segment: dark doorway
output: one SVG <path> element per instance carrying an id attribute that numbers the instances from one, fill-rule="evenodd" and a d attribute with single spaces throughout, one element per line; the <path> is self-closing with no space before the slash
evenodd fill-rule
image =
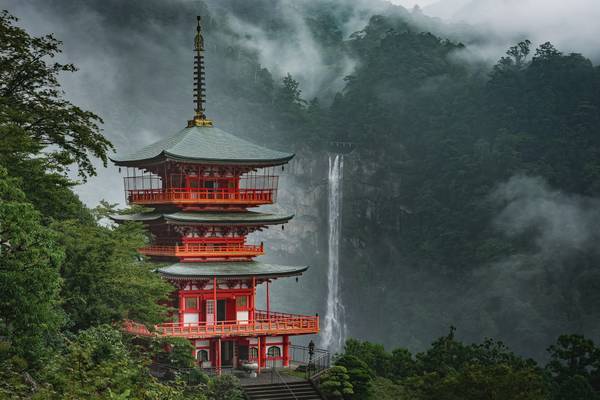
<path id="1" fill-rule="evenodd" d="M 226 300 L 217 300 L 217 321 L 222 321 L 226 320 Z"/>
<path id="2" fill-rule="evenodd" d="M 229 367 L 233 366 L 233 348 L 234 342 L 232 341 L 222 341 L 221 344 L 221 360 L 222 366 L 229 366 Z"/>
<path id="3" fill-rule="evenodd" d="M 249 346 L 247 345 L 239 345 L 238 347 L 239 359 L 241 360 L 248 361 L 249 351 Z"/>

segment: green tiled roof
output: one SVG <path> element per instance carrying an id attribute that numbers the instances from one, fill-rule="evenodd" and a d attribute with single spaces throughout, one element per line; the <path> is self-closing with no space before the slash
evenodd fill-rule
<path id="1" fill-rule="evenodd" d="M 294 156 L 290 153 L 286 153 L 265 148 L 235 136 L 215 127 L 194 126 L 186 128 L 172 136 L 158 141 L 130 154 L 117 155 L 111 159 L 116 165 L 127 166 L 137 166 L 144 163 L 161 161 L 167 159 L 191 163 L 218 164 L 227 163 L 249 165 L 278 165 L 286 163 Z"/>
<path id="2" fill-rule="evenodd" d="M 133 221 L 151 221 L 158 220 L 162 218 L 166 221 L 175 223 L 179 222 L 195 224 L 250 224 L 270 225 L 286 223 L 295 215 L 291 214 L 278 214 L 264 213 L 248 211 L 249 212 L 189 212 L 159 213 L 151 212 L 147 213 L 110 215 L 110 218 L 118 222 Z"/>
<path id="3" fill-rule="evenodd" d="M 247 262 L 213 262 L 191 263 L 178 263 L 165 267 L 157 269 L 160 274 L 166 277 L 178 278 L 193 277 L 250 277 L 254 276 L 259 277 L 280 277 L 300 275 L 308 269 L 308 266 L 285 266 L 272 264 L 268 264 L 255 261 Z"/>

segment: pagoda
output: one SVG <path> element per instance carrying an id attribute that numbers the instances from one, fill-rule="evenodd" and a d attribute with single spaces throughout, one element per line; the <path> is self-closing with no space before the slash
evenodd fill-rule
<path id="1" fill-rule="evenodd" d="M 127 170 L 124 179 L 127 203 L 142 206 L 149 211 L 133 214 L 111 216 L 116 222 L 137 221 L 144 223 L 152 236 L 152 244 L 138 250 L 142 254 L 161 264 L 156 271 L 175 286 L 170 303 L 170 322 L 159 324 L 149 330 L 143 325 L 129 320 L 124 325 L 124 331 L 137 335 L 187 338 L 191 341 L 198 365 L 219 371 L 226 367 L 236 368 L 249 365 L 259 369 L 270 366 L 289 367 L 290 336 L 319 333 L 319 316 L 294 315 L 270 310 L 270 284 L 274 279 L 301 275 L 309 267 L 275 265 L 254 260 L 266 252 L 263 243 L 248 243 L 247 235 L 274 225 L 283 225 L 292 219 L 293 215 L 249 211 L 253 207 L 272 204 L 276 201 L 278 179 L 275 170 L 289 162 L 293 154 L 268 149 L 249 142 L 215 127 L 205 114 L 205 92 L 204 43 L 199 16 L 195 39 L 194 88 L 195 113 L 186 128 L 173 135 L 130 154 L 117 156 L 111 161 Z M 266 310 L 256 310 L 256 288 L 266 284 Z"/>

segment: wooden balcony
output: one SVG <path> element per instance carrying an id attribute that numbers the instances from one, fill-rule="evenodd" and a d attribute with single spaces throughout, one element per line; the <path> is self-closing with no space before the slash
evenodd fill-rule
<path id="1" fill-rule="evenodd" d="M 222 205 L 255 206 L 273 204 L 275 200 L 276 188 L 272 189 L 195 189 L 191 190 L 179 189 L 149 189 L 127 190 L 128 195 L 127 199 L 130 204 L 149 205 L 157 204 L 194 205 Z"/>
<path id="2" fill-rule="evenodd" d="M 243 321 L 218 321 L 213 323 L 201 322 L 192 324 L 174 323 L 166 323 L 155 325 L 153 332 L 144 325 L 131 321 L 124 321 L 122 331 L 138 336 L 181 337 L 192 339 L 197 339 L 219 337 L 232 337 L 266 335 L 292 335 L 315 334 L 319 332 L 319 317 L 279 313 L 260 311 L 255 311 L 255 320 Z"/>
<path id="3" fill-rule="evenodd" d="M 194 258 L 214 258 L 225 259 L 240 258 L 249 259 L 264 254 L 264 247 L 262 243 L 259 245 L 233 244 L 206 244 L 188 243 L 188 244 L 169 246 L 149 246 L 138 249 L 139 253 L 149 256 L 165 257 Z"/>

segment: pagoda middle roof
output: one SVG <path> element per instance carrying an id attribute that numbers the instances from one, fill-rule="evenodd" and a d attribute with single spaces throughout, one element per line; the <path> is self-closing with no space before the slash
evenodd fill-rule
<path id="1" fill-rule="evenodd" d="M 269 149 L 240 138 L 215 127 L 207 126 L 195 126 L 183 129 L 174 135 L 158 141 L 132 153 L 126 154 L 118 154 L 111 159 L 116 165 L 136 167 L 168 160 L 201 164 L 223 164 L 269 166 L 285 164 L 293 157 L 294 153 L 287 153 Z"/>
<path id="2" fill-rule="evenodd" d="M 182 262 L 156 269 L 163 276 L 177 279 L 190 278 L 216 277 L 227 278 L 254 277 L 269 277 L 274 278 L 300 275 L 308 269 L 308 266 L 286 266 L 273 264 L 269 264 L 256 261 L 250 261 L 246 262 L 201 262 L 197 263 L 187 262 Z"/>
<path id="3" fill-rule="evenodd" d="M 167 213 L 151 212 L 131 214 L 121 214 L 111 215 L 110 218 L 118 222 L 135 221 L 141 222 L 158 220 L 163 219 L 168 222 L 176 223 L 207 224 L 213 224 L 234 225 L 238 224 L 255 225 L 274 225 L 288 222 L 295 215 L 291 214 L 277 214 L 248 211 L 246 212 L 179 212 Z"/>

